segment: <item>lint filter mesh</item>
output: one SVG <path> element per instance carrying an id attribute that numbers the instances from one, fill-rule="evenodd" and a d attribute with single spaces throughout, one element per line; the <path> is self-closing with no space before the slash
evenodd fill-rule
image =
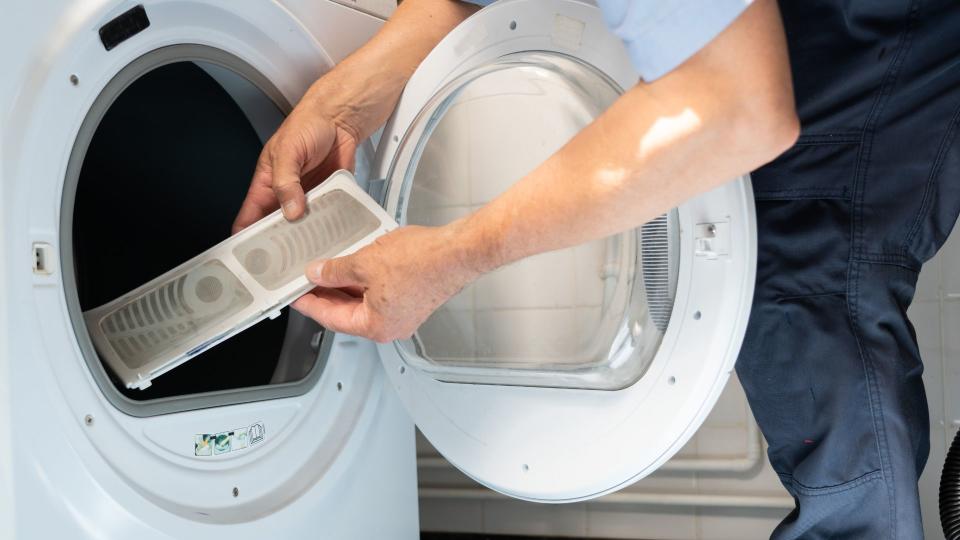
<path id="1" fill-rule="evenodd" d="M 304 275 L 305 266 L 313 259 L 334 257 L 354 252 L 397 226 L 377 203 L 358 186 L 349 172 L 339 171 L 307 194 L 307 214 L 295 222 L 288 222 L 279 211 L 159 277 L 108 303 L 84 313 L 95 347 L 110 368 L 131 388 L 146 388 L 152 379 L 273 314 L 313 287 Z"/>
<path id="2" fill-rule="evenodd" d="M 315 200 L 309 205 L 310 212 L 299 226 L 292 227 L 285 221 L 275 223 L 239 244 L 233 251 L 235 256 L 260 285 L 270 290 L 274 290 L 303 273 L 305 265 L 313 259 L 330 257 L 342 251 L 377 229 L 381 223 L 376 216 L 366 210 L 362 204 L 343 191 L 337 189 Z"/>
<path id="3" fill-rule="evenodd" d="M 122 362 L 130 369 L 140 368 L 196 335 L 204 328 L 226 320 L 254 302 L 250 290 L 218 260 L 211 260 L 165 281 L 103 317 L 98 327 Z"/>

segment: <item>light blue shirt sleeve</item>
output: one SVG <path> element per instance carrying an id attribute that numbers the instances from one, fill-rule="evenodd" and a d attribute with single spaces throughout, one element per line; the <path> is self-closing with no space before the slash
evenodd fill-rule
<path id="1" fill-rule="evenodd" d="M 597 0 L 606 24 L 624 42 L 632 63 L 643 80 L 650 82 L 673 70 L 707 44 L 732 22 L 753 0 Z M 494 0 L 464 0 L 479 5 L 490 5 Z"/>

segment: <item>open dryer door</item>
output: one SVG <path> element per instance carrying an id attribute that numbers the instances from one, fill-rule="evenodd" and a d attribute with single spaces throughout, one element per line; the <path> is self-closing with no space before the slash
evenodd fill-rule
<path id="1" fill-rule="evenodd" d="M 652 472 L 682 447 L 706 417 L 730 375 L 745 330 L 755 278 L 755 228 L 750 182 L 745 176 L 698 197 L 638 229 L 576 248 L 543 254 L 486 275 L 439 309 L 410 340 L 380 345 L 381 358 L 392 384 L 422 432 L 443 455 L 469 476 L 502 493 L 529 500 L 552 502 L 584 500 L 621 488 Z M 509 187 L 603 112 L 637 77 L 619 40 L 607 31 L 596 7 L 570 0 L 499 2 L 479 12 L 448 35 L 413 75 L 382 138 L 374 170 L 384 180 L 383 199 L 386 210 L 402 224 L 440 225 L 469 213 Z"/>

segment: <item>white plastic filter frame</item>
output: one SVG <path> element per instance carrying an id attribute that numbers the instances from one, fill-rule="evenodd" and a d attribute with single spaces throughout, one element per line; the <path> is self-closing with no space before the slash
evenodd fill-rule
<path id="1" fill-rule="evenodd" d="M 408 362 L 393 343 L 379 345 L 380 357 L 392 384 L 421 432 L 452 464 L 479 483 L 514 498 L 552 503 L 588 500 L 622 488 L 652 473 L 685 445 L 706 418 L 726 384 L 739 351 L 749 315 L 755 277 L 756 251 L 756 225 L 749 177 L 742 176 L 686 202 L 675 210 L 680 245 L 676 294 L 670 320 L 657 353 L 642 377 L 622 389 L 612 391 L 496 384 L 464 384 L 444 382 Z M 596 68 L 625 89 L 639 80 L 619 39 L 608 31 L 597 6 L 575 0 L 508 0 L 486 7 L 449 33 L 413 74 L 386 128 L 373 171 L 381 178 L 388 178 L 395 167 L 406 168 L 407 163 L 394 163 L 407 133 L 427 102 L 449 82 L 468 72 L 518 53 L 550 52 L 567 55 Z M 404 202 L 401 182 L 388 183 L 383 204 L 390 215 L 398 215 Z M 696 246 L 724 245 L 722 252 L 710 254 Z M 701 238 L 705 231 L 715 231 L 715 238 Z"/>
<path id="2" fill-rule="evenodd" d="M 201 254 L 115 300 L 83 313 L 90 335 L 101 357 L 128 388 L 147 388 L 152 380 L 262 320 L 279 314 L 279 310 L 314 287 L 304 274 L 305 264 L 316 258 L 328 258 L 352 253 L 393 229 L 397 225 L 370 196 L 358 186 L 351 173 L 341 169 L 307 194 L 307 214 L 295 222 L 288 222 L 279 210 Z"/>

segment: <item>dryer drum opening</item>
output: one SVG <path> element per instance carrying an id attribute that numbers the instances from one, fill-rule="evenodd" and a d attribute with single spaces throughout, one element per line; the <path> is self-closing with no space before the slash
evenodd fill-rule
<path id="1" fill-rule="evenodd" d="M 98 122 L 80 136 L 74 150 L 81 165 L 75 178 L 67 178 L 63 214 L 72 213 L 72 222 L 63 224 L 72 236 L 72 242 L 65 242 L 65 262 L 73 261 L 76 298 L 80 312 L 102 304 L 167 271 L 226 238 L 243 199 L 263 143 L 284 118 L 275 89 L 249 81 L 256 73 L 237 73 L 250 67 L 219 51 L 197 46 L 177 46 L 156 50 L 127 68 L 133 75 L 118 74 L 119 92 L 106 88 L 100 100 L 109 100 Z M 162 377 L 146 390 L 129 390 L 111 376 L 110 385 L 126 398 L 140 402 L 213 392 L 236 391 L 301 381 L 318 365 L 318 352 L 310 347 L 311 338 L 321 329 L 312 322 L 284 311 L 280 317 L 257 324 L 244 333 Z M 90 368 L 100 372 L 98 357 Z M 71 209 L 69 192 L 76 189 Z M 236 400 L 250 401 L 250 395 Z"/>

